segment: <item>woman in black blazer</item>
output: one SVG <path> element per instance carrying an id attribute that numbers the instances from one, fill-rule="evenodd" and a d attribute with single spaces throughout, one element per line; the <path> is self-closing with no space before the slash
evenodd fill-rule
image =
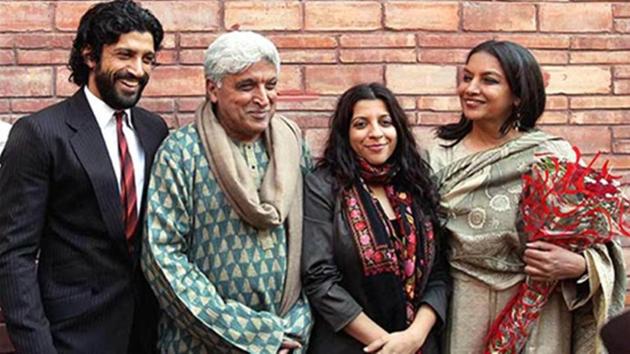
<path id="1" fill-rule="evenodd" d="M 304 220 L 303 285 L 315 314 L 316 322 L 310 342 L 309 353 L 362 353 L 364 349 L 374 353 L 439 353 L 439 335 L 445 321 L 448 290 L 448 277 L 443 256 L 438 245 L 441 241 L 438 214 L 439 196 L 430 178 L 430 170 L 419 154 L 405 114 L 391 92 L 379 83 L 356 85 L 341 96 L 332 119 L 330 136 L 323 157 L 315 171 L 306 180 Z"/>

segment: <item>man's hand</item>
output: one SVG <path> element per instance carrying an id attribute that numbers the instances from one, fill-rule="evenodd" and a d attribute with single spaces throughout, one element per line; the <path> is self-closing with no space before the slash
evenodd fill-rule
<path id="1" fill-rule="evenodd" d="M 292 350 L 301 348 L 302 346 L 299 342 L 289 339 L 285 337 L 282 342 L 280 349 L 277 354 L 287 354 L 291 353 Z"/>

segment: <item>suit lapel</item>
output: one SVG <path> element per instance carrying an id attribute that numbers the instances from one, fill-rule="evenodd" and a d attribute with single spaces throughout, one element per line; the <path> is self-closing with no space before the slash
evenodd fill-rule
<path id="1" fill-rule="evenodd" d="M 131 110 L 131 119 L 139 141 L 145 155 L 144 177 L 144 181 L 140 212 L 139 217 L 139 223 L 134 242 L 135 250 L 137 254 L 134 260 L 139 259 L 139 254 L 144 224 L 144 215 L 146 208 L 147 199 L 146 197 L 148 184 L 150 179 L 151 168 L 155 153 L 161 142 L 161 133 L 155 126 L 150 124 L 150 118 L 141 110 L 134 107 Z"/>
<path id="2" fill-rule="evenodd" d="M 86 172 L 91 182 L 108 234 L 114 239 L 121 250 L 128 254 L 126 245 L 122 220 L 122 209 L 118 184 L 102 134 L 82 89 L 69 99 L 70 103 L 66 118 L 67 124 L 75 130 L 75 134 L 70 138 L 70 143 L 76 155 Z"/>

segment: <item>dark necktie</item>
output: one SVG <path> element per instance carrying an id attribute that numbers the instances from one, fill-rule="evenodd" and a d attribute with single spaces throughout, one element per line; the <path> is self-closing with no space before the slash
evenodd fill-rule
<path id="1" fill-rule="evenodd" d="M 133 163 L 129 151 L 127 142 L 123 130 L 123 120 L 127 121 L 126 112 L 117 111 L 115 114 L 117 131 L 119 156 L 120 160 L 121 173 L 120 194 L 123 212 L 123 222 L 125 235 L 128 242 L 131 242 L 134 235 L 138 220 L 137 213 L 137 199 Z"/>

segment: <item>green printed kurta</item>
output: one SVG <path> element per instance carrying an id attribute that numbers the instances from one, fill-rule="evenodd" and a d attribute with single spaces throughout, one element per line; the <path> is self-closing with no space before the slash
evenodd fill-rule
<path id="1" fill-rule="evenodd" d="M 150 284 L 157 296 L 162 311 L 158 328 L 158 348 L 163 353 L 229 353 L 234 352 L 277 353 L 284 335 L 307 340 L 312 324 L 311 314 L 305 296 L 301 297 L 285 317 L 278 316 L 286 275 L 287 261 L 287 238 L 284 225 L 268 230 L 258 230 L 241 220 L 229 204 L 211 171 L 195 126 L 189 125 L 174 132 L 164 141 L 156 156 L 147 193 L 147 207 L 142 262 L 142 266 Z M 237 143 L 257 185 L 261 184 L 269 160 L 262 139 L 252 143 Z M 303 174 L 311 168 L 310 154 L 304 146 L 302 162 Z"/>

